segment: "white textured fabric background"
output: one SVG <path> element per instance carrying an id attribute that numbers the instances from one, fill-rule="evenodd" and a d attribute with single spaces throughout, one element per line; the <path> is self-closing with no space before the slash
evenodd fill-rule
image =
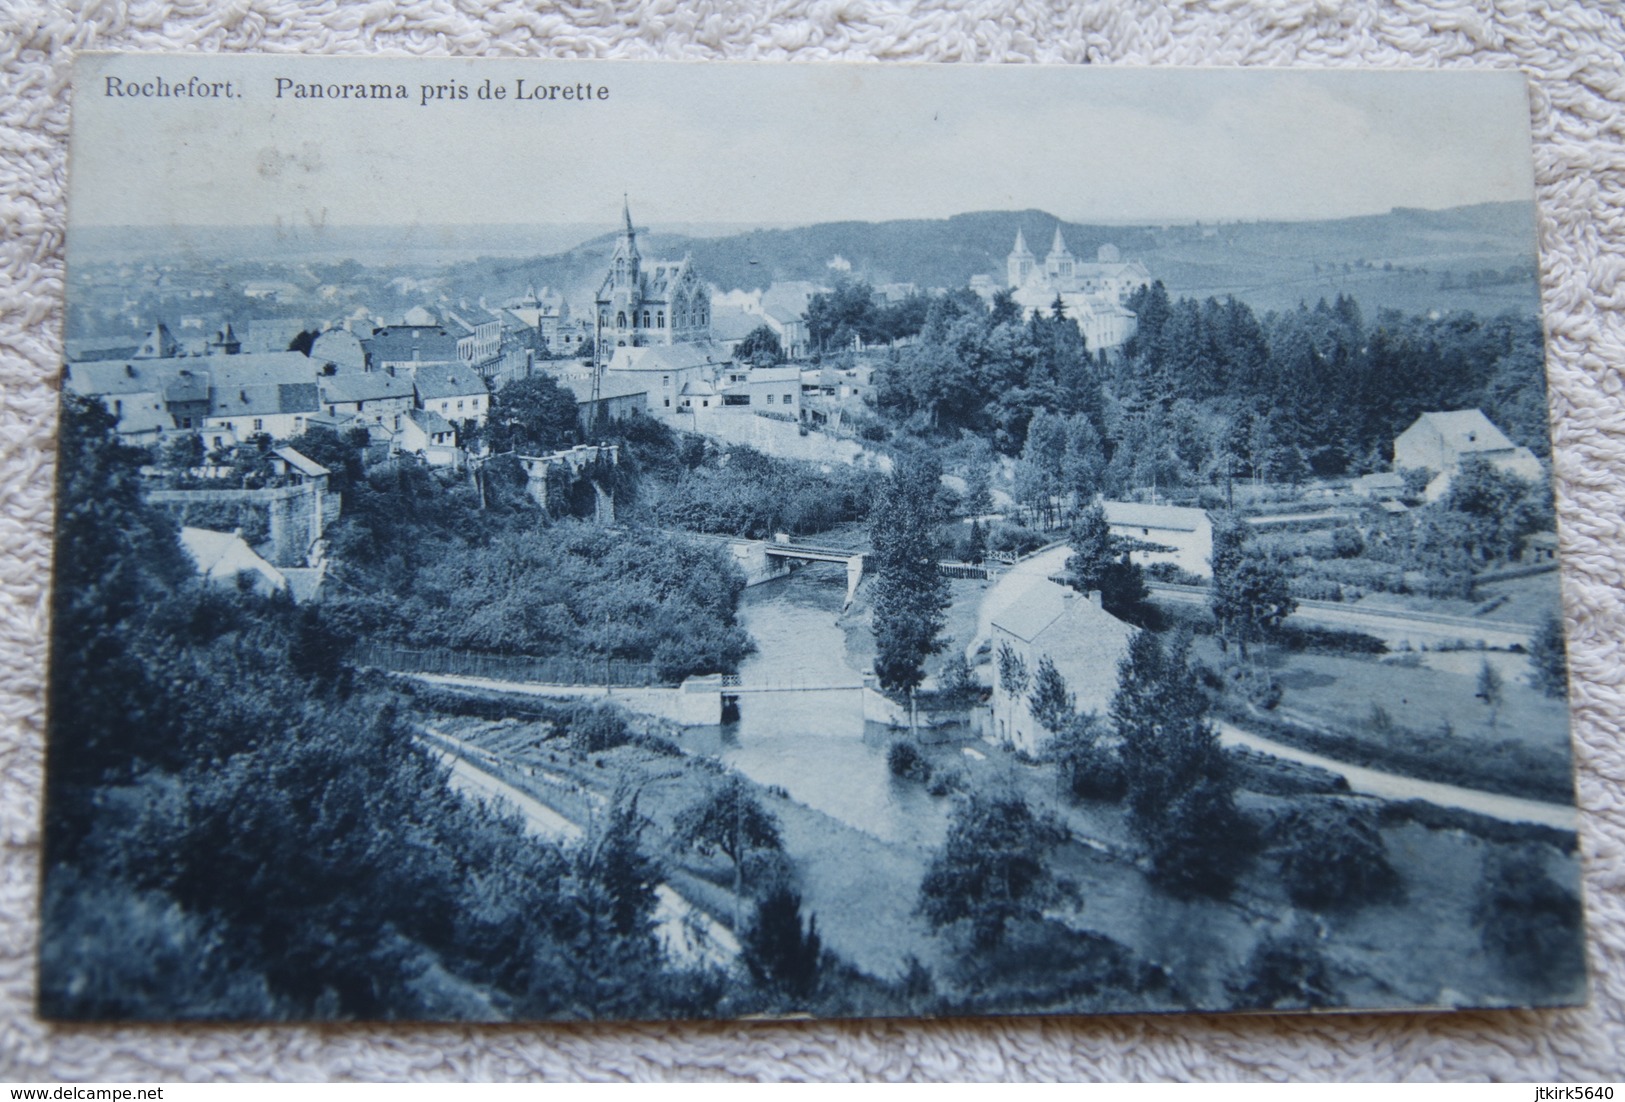
<path id="1" fill-rule="evenodd" d="M 1625 12 L 1619 3 L 1440 0 L 1432 3 L 1096 0 L 1071 4 L 977 0 L 769 0 L 566 4 L 263 0 L 64 4 L 0 0 L 0 272 L 0 1080 L 680 1078 L 845 1079 L 1507 1079 L 1557 1083 L 1625 1077 L 1625 751 L 1618 742 L 1625 711 L 1625 521 L 1625 400 L 1618 366 L 1625 352 Z M 1519 68 L 1531 77 L 1565 588 L 1570 631 L 1593 994 L 1591 1007 L 1568 1012 L 1306 1018 L 1196 1017 L 534 1027 L 53 1027 L 31 1017 L 42 749 L 42 691 L 64 222 L 63 189 L 72 51 L 108 48 L 518 56 L 821 60 Z"/>

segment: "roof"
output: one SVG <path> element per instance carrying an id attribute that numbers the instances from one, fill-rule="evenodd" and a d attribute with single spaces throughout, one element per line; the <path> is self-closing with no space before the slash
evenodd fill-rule
<path id="1" fill-rule="evenodd" d="M 411 380 L 382 372 L 340 374 L 322 379 L 319 383 L 323 402 L 333 404 L 347 402 L 362 402 L 389 399 L 410 399 L 414 392 L 414 385 Z"/>
<path id="2" fill-rule="evenodd" d="M 1030 642 L 1064 614 L 1070 602 L 1066 595 L 1073 592 L 1048 580 L 1031 587 L 1011 604 L 992 618 L 991 624 L 1025 641 Z"/>
<path id="3" fill-rule="evenodd" d="M 1080 629 L 1125 638 L 1133 629 L 1086 597 L 1067 587 L 1046 579 L 1031 586 L 1006 608 L 995 614 L 991 621 L 992 626 L 1006 632 L 1027 643 L 1035 643 L 1065 620 L 1072 630 Z"/>
<path id="4" fill-rule="evenodd" d="M 328 476 L 331 472 L 323 466 L 310 459 L 292 447 L 283 446 L 272 449 L 272 453 L 287 462 L 289 466 L 308 477 Z"/>
<path id="5" fill-rule="evenodd" d="M 255 416 L 282 414 L 315 413 L 319 408 L 318 385 L 312 383 L 253 385 L 231 389 L 215 388 L 210 411 L 210 417 Z"/>
<path id="6" fill-rule="evenodd" d="M 444 327 L 433 325 L 393 325 L 377 329 L 363 344 L 375 364 L 419 361 L 424 362 L 452 362 L 458 360 L 457 341 Z"/>
<path id="7" fill-rule="evenodd" d="M 1107 501 L 1102 501 L 1108 524 L 1122 526 L 1193 532 L 1197 531 L 1202 525 L 1210 523 L 1207 513 L 1199 508 Z"/>
<path id="8" fill-rule="evenodd" d="M 1514 448 L 1512 441 L 1477 408 L 1468 410 L 1425 412 L 1404 432 L 1409 433 L 1424 425 L 1438 434 L 1445 446 L 1458 454 Z"/>
<path id="9" fill-rule="evenodd" d="M 693 342 L 668 345 L 657 345 L 633 348 L 617 347 L 610 361 L 611 371 L 673 371 L 726 362 L 731 362 L 731 358 L 719 347 L 709 342 Z"/>
<path id="10" fill-rule="evenodd" d="M 245 570 L 263 575 L 278 588 L 283 588 L 288 583 L 280 571 L 259 555 L 239 535 L 192 527 L 183 527 L 179 533 L 182 545 L 195 564 L 199 574 L 212 579 L 230 581 Z"/>
<path id="11" fill-rule="evenodd" d="M 195 372 L 187 368 L 182 368 L 171 375 L 163 384 L 162 392 L 165 403 L 206 402 L 210 399 L 211 377 L 205 372 Z"/>
<path id="12" fill-rule="evenodd" d="M 76 361 L 130 358 L 141 347 L 142 337 L 114 336 L 99 338 L 71 338 L 64 341 L 65 356 L 68 361 Z"/>
<path id="13" fill-rule="evenodd" d="M 781 367 L 757 368 L 751 370 L 747 376 L 747 382 L 753 384 L 774 384 L 788 382 L 800 383 L 801 375 L 800 368 L 793 366 L 783 366 Z"/>
<path id="14" fill-rule="evenodd" d="M 163 403 L 154 396 L 143 394 L 122 403 L 117 428 L 118 432 L 128 435 L 174 430 L 176 426 L 172 417 Z"/>
<path id="15" fill-rule="evenodd" d="M 488 389 L 482 377 L 470 367 L 458 365 L 425 363 L 415 368 L 414 383 L 419 397 L 423 400 L 484 395 L 488 393 Z"/>
<path id="16" fill-rule="evenodd" d="M 781 281 L 773 283 L 762 292 L 761 302 L 764 313 L 775 312 L 790 320 L 799 319 L 805 312 L 813 295 L 831 293 L 831 288 L 811 281 Z"/>
<path id="17" fill-rule="evenodd" d="M 642 380 L 606 371 L 602 377 L 599 396 L 601 401 L 648 393 L 648 384 Z M 577 376 L 556 377 L 557 384 L 573 392 L 579 404 L 588 403 L 592 400 L 593 386 L 591 376 Z"/>
<path id="18" fill-rule="evenodd" d="M 455 432 L 454 426 L 438 413 L 429 410 L 413 409 L 408 411 L 408 418 L 425 432 L 431 434 L 438 434 Z"/>
<path id="19" fill-rule="evenodd" d="M 748 313 L 738 306 L 712 306 L 710 327 L 714 338 L 723 341 L 742 340 L 752 332 L 766 323 L 760 315 Z"/>

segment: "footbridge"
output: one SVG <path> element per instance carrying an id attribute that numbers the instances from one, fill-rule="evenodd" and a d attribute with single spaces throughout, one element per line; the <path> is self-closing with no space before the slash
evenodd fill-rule
<path id="1" fill-rule="evenodd" d="M 845 564 L 847 576 L 846 606 L 850 606 L 863 576 L 864 560 L 868 552 L 861 549 L 831 547 L 797 542 L 782 533 L 769 540 L 728 539 L 730 549 L 746 575 L 748 585 L 754 585 L 787 575 L 795 562 L 819 562 Z"/>

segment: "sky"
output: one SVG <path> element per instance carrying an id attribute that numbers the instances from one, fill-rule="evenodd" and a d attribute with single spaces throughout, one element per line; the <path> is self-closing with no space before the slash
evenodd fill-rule
<path id="1" fill-rule="evenodd" d="M 593 62 L 192 55 L 86 55 L 77 69 L 69 176 L 71 225 L 344 225 L 614 223 L 627 193 L 640 227 L 689 222 L 782 224 L 943 217 L 971 211 L 1037 208 L 1075 222 L 1324 218 L 1533 198 L 1528 109 L 1522 75 L 1507 71 L 1190 70 L 1051 66 Z M 399 85 L 404 99 L 294 99 L 294 85 Z M 522 85 L 607 89 L 605 98 L 516 100 Z M 207 98 L 152 94 L 195 78 L 231 92 Z M 508 97 L 482 99 L 487 83 Z"/>

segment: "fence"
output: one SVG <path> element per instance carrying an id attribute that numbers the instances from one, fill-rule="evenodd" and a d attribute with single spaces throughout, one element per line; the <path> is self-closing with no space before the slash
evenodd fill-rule
<path id="1" fill-rule="evenodd" d="M 407 673 L 426 673 L 483 678 L 490 680 L 543 684 L 630 687 L 672 686 L 678 682 L 660 676 L 653 664 L 613 659 L 506 655 L 438 649 L 415 649 L 382 642 L 357 643 L 354 653 L 354 664 Z"/>
<path id="2" fill-rule="evenodd" d="M 999 574 L 999 567 L 980 564 L 953 562 L 938 562 L 939 573 L 944 577 L 952 579 L 991 580 Z"/>

